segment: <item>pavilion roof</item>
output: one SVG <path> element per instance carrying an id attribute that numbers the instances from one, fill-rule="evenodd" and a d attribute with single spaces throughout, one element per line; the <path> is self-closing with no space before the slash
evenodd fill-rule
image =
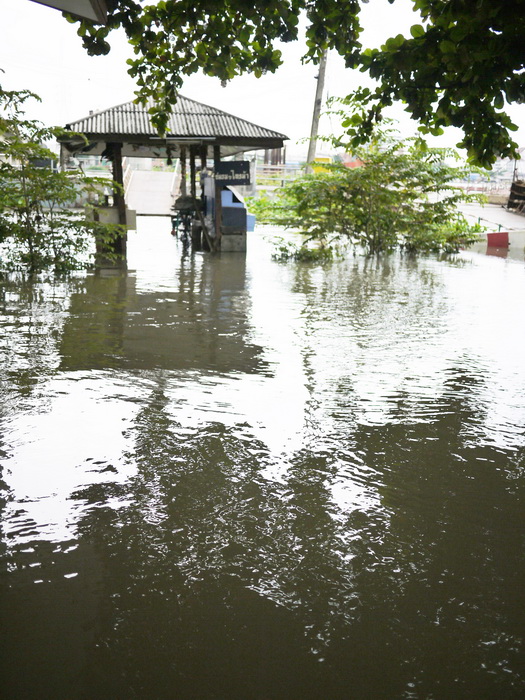
<path id="1" fill-rule="evenodd" d="M 99 24 L 106 24 L 107 20 L 107 9 L 106 0 L 34 0 L 35 2 L 75 15 L 79 17 L 88 19 Z"/>
<path id="2" fill-rule="evenodd" d="M 154 151 L 162 151 L 168 144 L 172 153 L 182 146 L 194 144 L 211 146 L 216 145 L 221 146 L 221 157 L 241 152 L 261 148 L 281 148 L 287 137 L 283 134 L 258 125 L 213 107 L 179 95 L 178 100 L 171 113 L 165 137 L 160 137 L 151 123 L 148 111 L 152 104 L 142 106 L 132 101 L 90 114 L 83 118 L 67 124 L 66 129 L 83 133 L 90 142 L 89 153 L 97 153 L 97 144 L 112 142 L 119 142 L 123 144 L 123 155 L 160 155 Z M 70 151 L 76 149 L 69 144 Z"/>

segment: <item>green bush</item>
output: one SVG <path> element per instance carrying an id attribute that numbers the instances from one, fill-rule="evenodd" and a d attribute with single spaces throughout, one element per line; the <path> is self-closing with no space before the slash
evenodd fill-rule
<path id="1" fill-rule="evenodd" d="M 339 162 L 324 166 L 323 171 L 302 177 L 282 187 L 274 200 L 262 200 L 259 206 L 265 221 L 296 231 L 304 237 L 298 248 L 310 247 L 314 240 L 321 257 L 326 256 L 326 250 L 344 241 L 364 248 L 367 253 L 374 254 L 391 251 L 397 248 L 412 252 L 446 251 L 452 252 L 478 239 L 479 225 L 471 226 L 457 208 L 460 202 L 479 200 L 479 195 L 467 195 L 456 183 L 467 175 L 471 170 L 451 164 L 457 156 L 449 149 L 429 148 L 421 138 L 399 139 L 391 129 L 375 132 L 372 142 L 352 153 L 360 164 L 350 169 Z M 349 147 L 343 136 L 329 138 L 333 145 L 343 149 Z M 297 258 L 316 254 L 304 251 L 287 256 Z"/>
<path id="2" fill-rule="evenodd" d="M 51 140 L 59 138 L 64 133 L 63 129 L 46 127 L 39 122 L 25 119 L 23 107 L 26 99 L 38 97 L 27 91 L 5 91 L 0 87 L 0 269 L 23 269 L 32 273 L 50 269 L 60 273 L 92 264 L 96 239 L 105 244 L 123 234 L 122 227 L 102 224 L 87 218 L 85 211 L 75 211 L 73 206 L 80 190 L 87 191 L 91 199 L 95 201 L 108 185 L 117 186 L 106 178 L 88 178 L 81 170 L 58 172 L 51 167 L 42 167 L 43 163 L 51 164 L 57 157 L 45 144 Z"/>

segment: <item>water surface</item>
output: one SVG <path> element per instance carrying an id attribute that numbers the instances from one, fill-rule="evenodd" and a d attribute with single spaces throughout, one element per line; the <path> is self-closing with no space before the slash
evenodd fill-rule
<path id="1" fill-rule="evenodd" d="M 2 511 L 0 597 L 0 696 L 13 700 L 165 700 L 261 700 L 399 698 L 523 698 L 525 694 L 525 604 L 525 378 L 523 314 L 525 267 L 522 262 L 466 253 L 451 260 L 353 257 L 324 266 L 273 263 L 263 232 L 251 236 L 248 255 L 183 255 L 164 220 L 143 218 L 139 232 L 130 236 L 129 273 L 81 274 L 66 282 L 6 280 L 0 283 L 0 507 Z"/>

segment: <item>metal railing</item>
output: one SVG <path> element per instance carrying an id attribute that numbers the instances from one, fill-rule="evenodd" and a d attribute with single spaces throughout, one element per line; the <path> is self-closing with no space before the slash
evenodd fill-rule
<path id="1" fill-rule="evenodd" d="M 301 165 L 291 164 L 270 165 L 266 164 L 256 163 L 252 177 L 255 184 L 256 191 L 263 191 L 268 194 L 283 186 L 288 182 L 292 181 L 304 174 L 304 169 Z"/>

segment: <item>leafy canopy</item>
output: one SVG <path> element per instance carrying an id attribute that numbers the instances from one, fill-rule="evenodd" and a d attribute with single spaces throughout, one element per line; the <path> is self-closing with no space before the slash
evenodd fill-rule
<path id="1" fill-rule="evenodd" d="M 323 166 L 322 170 L 293 181 L 281 189 L 275 201 L 266 205 L 267 221 L 292 229 L 306 236 L 300 248 L 283 249 L 284 256 L 308 257 L 312 250 L 310 243 L 314 242 L 314 250 L 325 256 L 337 243 L 346 242 L 361 246 L 371 255 L 399 248 L 412 252 L 444 251 L 455 252 L 463 245 L 477 239 L 478 227 L 472 227 L 458 211 L 457 203 L 473 200 L 456 183 L 470 171 L 449 163 L 455 154 L 448 149 L 429 148 L 421 138 L 400 140 L 392 128 L 375 129 L 369 145 L 353 151 L 355 167 L 346 167 L 342 163 Z M 330 138 L 333 145 L 348 151 L 352 146 L 344 135 Z M 350 106 L 351 116 L 355 115 L 358 107 L 347 98 L 340 113 Z"/>
<path id="2" fill-rule="evenodd" d="M 119 227 L 104 225 L 87 220 L 84 214 L 71 209 L 81 189 L 97 198 L 101 189 L 113 184 L 106 179 L 86 177 L 81 171 L 56 172 L 42 163 L 53 163 L 57 156 L 44 144 L 61 136 L 65 132 L 57 127 L 46 127 L 37 121 L 24 119 L 24 107 L 26 100 L 39 97 L 28 91 L 4 91 L 0 84 L 0 267 L 5 269 L 22 268 L 32 273 L 51 268 L 57 273 L 87 265 L 93 246 L 93 233 L 102 244 L 109 245 L 121 232 Z"/>
<path id="3" fill-rule="evenodd" d="M 380 82 L 377 89 L 361 97 L 372 107 L 361 133 L 361 137 L 370 131 L 382 108 L 396 100 L 404 102 L 410 115 L 421 123 L 422 132 L 439 135 L 445 126 L 455 126 L 463 130 L 464 136 L 458 146 L 467 149 L 470 160 L 488 168 L 499 157 L 518 157 L 517 146 L 510 133 L 518 129 L 504 111 L 505 103 L 522 103 L 525 98 L 525 54 L 523 50 L 523 38 L 525 30 L 525 4 L 518 0 L 413 0 L 414 8 L 420 12 L 423 24 L 412 25 L 410 37 L 397 36 L 389 39 L 380 50 L 364 50 L 360 56 L 361 69 Z"/>
<path id="4" fill-rule="evenodd" d="M 379 49 L 364 49 L 360 43 L 360 8 L 367 0 L 165 0 L 153 3 L 132 0 L 107 0 L 109 15 L 107 27 L 96 26 L 86 20 L 68 19 L 81 22 L 78 31 L 89 54 L 105 54 L 110 50 L 109 37 L 112 30 L 123 27 L 136 56 L 130 60 L 129 72 L 137 81 L 139 102 L 153 98 L 152 120 L 161 133 L 165 130 L 170 106 L 174 104 L 185 77 L 199 71 L 226 81 L 242 73 L 251 72 L 258 76 L 275 71 L 282 61 L 279 43 L 298 40 L 299 16 L 305 16 L 307 25 L 304 60 L 318 62 L 325 49 L 334 49 L 343 57 L 348 68 L 360 68 L 378 81 L 377 88 L 360 96 L 368 106 L 368 114 L 359 127 L 354 145 L 365 142 L 384 107 L 400 99 L 412 117 L 420 122 L 423 129 L 437 135 L 444 126 L 458 126 L 464 133 L 463 145 L 474 162 L 489 168 L 498 156 L 517 157 L 517 146 L 510 133 L 516 129 L 504 109 L 506 103 L 522 102 L 525 96 L 525 54 L 522 47 L 525 25 L 524 3 L 519 0 L 412 0 L 416 20 L 408 36 L 393 36 Z"/>
<path id="5" fill-rule="evenodd" d="M 165 130 L 169 108 L 175 103 L 184 78 L 198 71 L 225 81 L 249 71 L 259 77 L 267 71 L 274 72 L 283 60 L 277 43 L 298 40 L 299 15 L 305 11 L 308 19 L 306 60 L 318 61 L 324 49 L 329 46 L 344 54 L 352 46 L 349 57 L 355 52 L 357 36 L 360 30 L 358 20 L 359 0 L 347 0 L 338 3 L 297 0 L 216 0 L 212 2 L 199 0 L 163 0 L 150 4 L 140 4 L 132 0 L 108 0 L 109 15 L 106 27 L 95 26 L 87 20 L 76 20 L 69 15 L 70 21 L 80 21 L 79 31 L 85 47 L 91 55 L 106 54 L 111 49 L 107 38 L 113 29 L 123 27 L 137 57 L 128 61 L 130 75 L 135 78 L 138 86 L 138 99 L 145 104 L 149 98 L 153 98 L 152 121 L 161 132 Z"/>

